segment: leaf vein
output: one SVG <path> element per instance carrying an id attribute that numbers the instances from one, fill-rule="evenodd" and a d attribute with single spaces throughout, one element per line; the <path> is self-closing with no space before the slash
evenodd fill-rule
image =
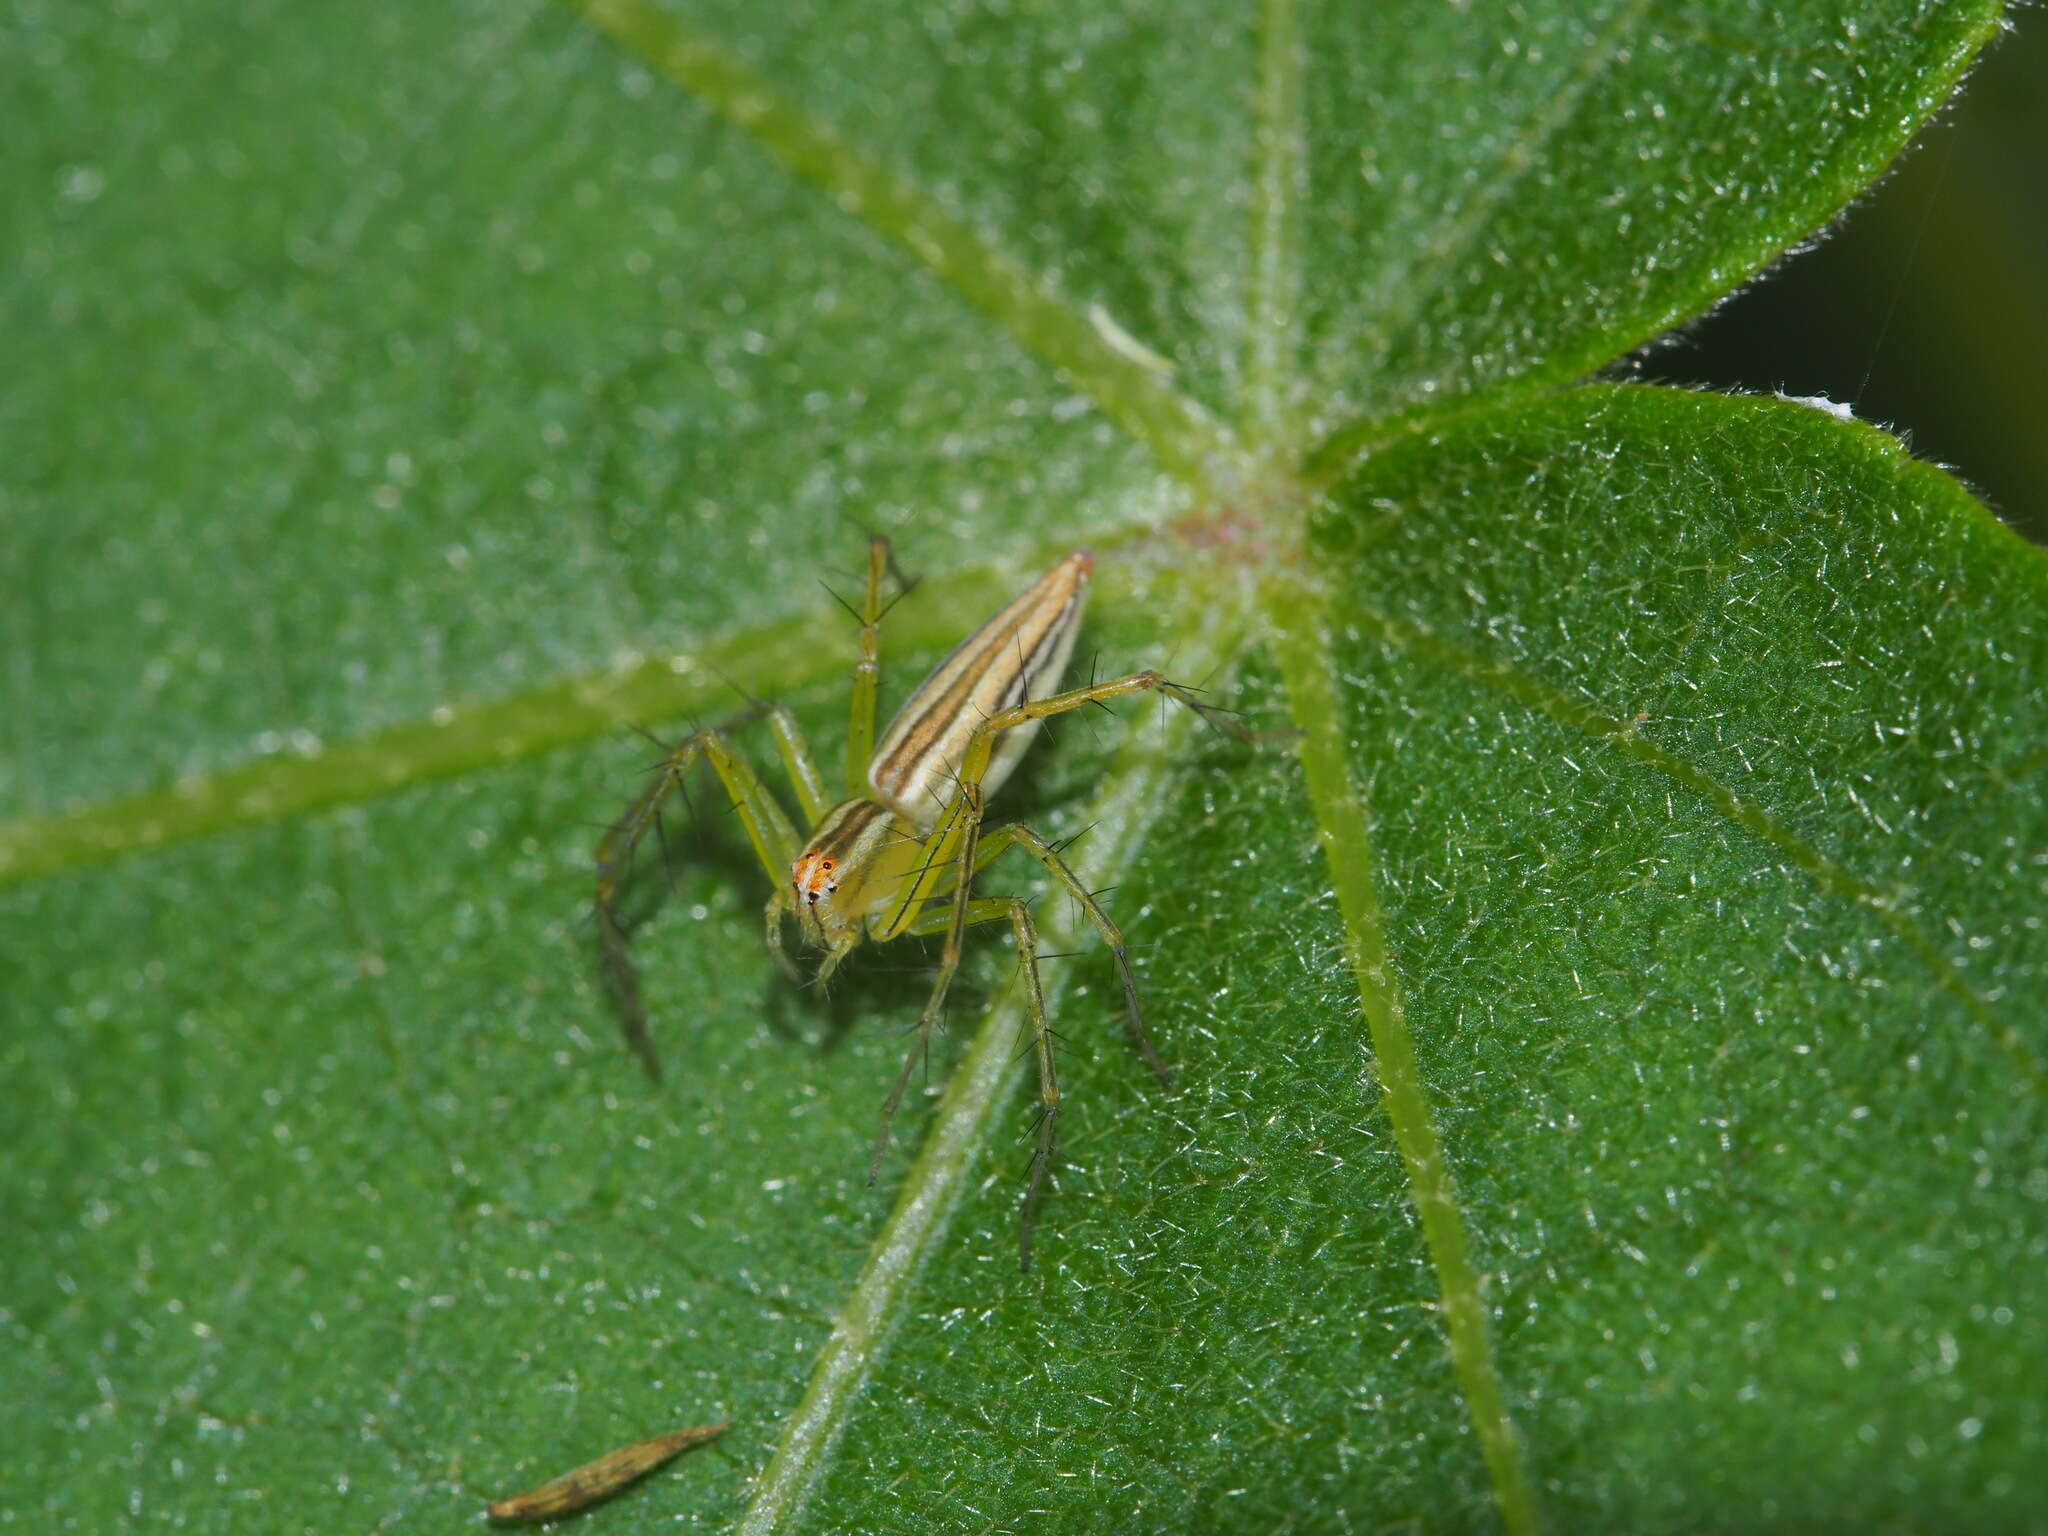
<path id="1" fill-rule="evenodd" d="M 871 227 L 1000 325 L 1028 351 L 1067 376 L 1176 476 L 1200 492 L 1221 499 L 1245 477 L 1230 433 L 1200 403 L 1170 387 L 1147 350 L 1116 343 L 1129 332 L 1097 306 L 1078 310 L 1021 262 L 906 176 L 864 151 L 837 130 L 782 98 L 737 55 L 719 42 L 684 27 L 648 0 L 562 0 L 594 27 L 639 58 L 648 68 L 752 139 L 789 175 L 826 193 L 842 211 Z"/>
<path id="2" fill-rule="evenodd" d="M 1445 219 L 1419 252 L 1405 251 L 1373 285 L 1365 311 L 1382 310 L 1373 325 L 1372 360 L 1364 365 L 1367 372 L 1386 362 L 1398 336 L 1414 323 L 1435 287 L 1402 279 L 1453 271 L 1469 254 L 1489 218 L 1537 162 L 1544 146 L 1570 122 L 1589 92 L 1619 55 L 1630 32 L 1651 8 L 1649 0 L 1632 0 L 1618 7 L 1566 84 L 1504 149 L 1487 181 Z M 1423 428 L 1465 403 L 1446 399 L 1391 418 L 1364 417 L 1340 423 L 1326 432 L 1307 456 L 1312 479 L 1337 473 L 1372 442 Z M 1491 401 L 1497 391 L 1514 398 L 1516 381 L 1510 378 L 1486 393 Z"/>
<path id="3" fill-rule="evenodd" d="M 1254 100 L 1254 162 L 1252 175 L 1245 416 L 1245 434 L 1272 461 L 1292 460 L 1299 404 L 1298 329 L 1302 279 L 1301 227 L 1307 174 L 1304 94 L 1306 61 L 1294 0 L 1264 0 L 1260 11 L 1258 88 Z"/>
<path id="4" fill-rule="evenodd" d="M 814 640 L 820 622 L 784 615 L 769 623 L 730 631 L 687 651 L 635 657 L 604 671 L 573 676 L 489 701 L 451 706 L 301 754 L 267 755 L 152 789 L 0 824 L 0 887 L 174 844 L 386 795 L 420 784 L 518 761 L 613 732 L 632 722 L 681 718 L 731 697 L 731 690 L 786 693 L 837 674 L 842 664 Z M 942 648 L 1002 598 L 1012 573 L 985 566 L 953 574 L 917 612 L 896 621 L 893 634 L 910 651 Z"/>
<path id="5" fill-rule="evenodd" d="M 2048 1067 L 2012 1023 L 2000 1017 L 1968 983 L 1953 962 L 1901 908 L 1896 894 L 1855 873 L 1807 840 L 1773 812 L 1744 798 L 1709 774 L 1648 739 L 1631 724 L 1601 713 L 1511 664 L 1466 647 L 1423 626 L 1362 604 L 1351 610 L 1357 621 L 1391 644 L 1494 689 L 1557 722 L 1608 745 L 1698 795 L 1715 812 L 1773 848 L 1830 894 L 1866 908 L 1927 967 L 1939 986 L 1957 1000 L 1972 1019 L 2004 1053 L 2035 1094 L 2048 1099 Z"/>
<path id="6" fill-rule="evenodd" d="M 1023 1002 L 1012 987 L 985 1015 L 949 1084 L 898 1198 L 817 1357 L 803 1396 L 785 1421 L 783 1434 L 735 1530 L 736 1536 L 770 1536 L 795 1529 L 810 1494 L 825 1469 L 900 1316 L 907 1308 L 925 1259 L 940 1243 L 970 1182 L 974 1163 L 1017 1076 L 1014 1042 L 1025 1021 Z M 1179 777 L 1194 722 L 1189 711 L 1176 711 L 1155 731 L 1131 742 L 1082 820 L 1093 825 L 1091 852 L 1096 870 L 1119 878 L 1133 860 Z M 1224 668 L 1242 642 L 1239 615 L 1225 609 L 1191 647 L 1205 651 L 1190 664 Z M 1068 949 L 1083 938 L 1071 913 L 1050 913 L 1041 930 L 1047 948 Z M 1054 1009 L 1067 981 L 1062 969 L 1045 978 L 1045 1005 Z"/>
<path id="7" fill-rule="evenodd" d="M 1437 1281 L 1452 1365 L 1491 1481 L 1496 1506 L 1509 1536 L 1531 1536 L 1542 1524 L 1534 1490 L 1492 1349 L 1481 1285 L 1405 1013 L 1375 878 L 1377 861 L 1369 808 L 1350 772 L 1337 681 L 1328 648 L 1327 599 L 1321 591 L 1276 582 L 1265 597 L 1311 805 L 1336 892 L 1379 1080 Z"/>

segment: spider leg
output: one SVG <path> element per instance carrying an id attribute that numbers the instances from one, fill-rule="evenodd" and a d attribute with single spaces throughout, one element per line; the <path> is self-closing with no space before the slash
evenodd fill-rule
<path id="1" fill-rule="evenodd" d="M 817 761 L 790 710 L 781 704 L 767 704 L 764 708 L 777 744 L 778 753 L 795 790 L 800 810 L 807 823 L 815 825 L 834 802 L 827 790 Z M 780 882 L 787 878 L 787 865 L 781 871 L 771 871 L 771 877 Z"/>
<path id="2" fill-rule="evenodd" d="M 887 538 L 873 537 L 870 542 L 864 601 L 855 616 L 860 622 L 847 743 L 846 764 L 847 794 L 857 796 L 869 793 L 868 778 L 875 740 L 879 687 L 879 635 L 881 622 L 893 604 L 883 602 L 883 584 L 893 574 L 900 598 L 916 583 L 906 580 L 895 565 Z"/>
<path id="3" fill-rule="evenodd" d="M 993 831 L 980 842 L 979 862 L 984 865 L 1014 847 L 1038 861 L 1080 907 L 1109 950 L 1116 966 L 1124 995 L 1126 1024 L 1141 1054 L 1163 1085 L 1171 1082 L 1170 1073 L 1148 1039 L 1124 937 L 1093 894 L 1050 842 L 1023 824 L 1012 824 Z"/>
<path id="4" fill-rule="evenodd" d="M 660 1069 L 618 905 L 620 888 L 642 840 L 659 826 L 662 809 L 671 793 L 679 792 L 698 757 L 707 757 L 725 788 L 758 859 L 779 891 L 796 851 L 796 834 L 783 810 L 749 764 L 732 746 L 723 728 L 695 731 L 674 747 L 627 810 L 607 831 L 597 847 L 595 906 L 604 971 L 619 1006 L 627 1042 L 653 1079 L 659 1080 Z M 764 704 L 752 707 L 728 725 L 727 730 L 767 715 L 775 717 L 779 739 L 787 712 Z"/>
<path id="5" fill-rule="evenodd" d="M 893 1119 L 959 967 L 964 928 L 970 923 L 1009 915 L 1030 958 L 1028 998 L 1040 1057 L 1042 1095 L 1041 1139 L 1027 1185 L 1020 1255 L 1028 1266 L 1029 1227 L 1049 1169 L 1058 1092 L 1036 963 L 1036 936 L 1027 911 L 1013 917 L 1010 903 L 971 896 L 972 876 L 995 854 L 982 851 L 983 777 L 989 772 L 1000 733 L 1073 710 L 1139 692 L 1154 692 L 1231 731 L 1235 723 L 1199 701 L 1191 690 L 1148 669 L 1013 706 L 990 715 L 973 731 L 954 776 L 955 790 L 936 826 L 923 840 L 932 850 L 887 917 L 871 930 L 871 937 L 886 939 L 905 933 L 945 933 L 945 944 L 932 993 L 915 1027 L 912 1044 L 884 1106 L 882 1123 L 870 1161 L 869 1184 L 875 1183 Z M 988 839 L 1029 852 L 1079 901 L 1115 956 L 1124 988 L 1128 1025 L 1150 1067 L 1165 1081 L 1168 1073 L 1145 1035 L 1123 937 L 1052 845 L 1025 827 L 1001 828 Z"/>
<path id="6" fill-rule="evenodd" d="M 1154 691 L 1210 720 L 1216 712 L 1199 702 L 1190 690 L 1149 669 L 1004 709 L 984 720 L 971 737 L 954 780 L 957 788 L 937 826 L 927 839 L 933 850 L 887 920 L 876 929 L 874 936 L 885 940 L 910 929 L 930 903 L 949 898 L 955 912 L 947 952 L 957 966 L 957 938 L 969 903 L 972 874 L 994 855 L 978 856 L 983 806 L 981 782 L 990 767 L 996 739 L 1002 731 L 1135 692 Z M 1119 961 L 1133 1033 L 1148 1061 L 1162 1077 L 1166 1074 L 1144 1033 L 1121 936 L 1072 871 L 1045 840 L 1019 827 L 1001 834 L 1033 854 L 1081 902 Z M 918 1028 L 928 1031 L 952 977 L 943 961 L 938 984 Z"/>
<path id="7" fill-rule="evenodd" d="M 943 928 L 945 940 L 932 991 L 914 1029 L 914 1039 L 898 1077 L 884 1105 L 882 1120 L 870 1161 L 868 1184 L 875 1184 L 893 1120 L 913 1070 L 925 1049 L 931 1029 L 941 1015 L 948 992 L 959 967 L 971 903 L 967 893 L 981 816 L 980 794 L 975 786 L 963 783 L 945 827 L 935 836 L 934 849 L 916 883 L 901 915 L 885 938 L 907 931 L 938 932 Z M 908 914 L 921 912 L 928 899 L 920 893 L 951 873 L 957 882 L 944 911 L 911 918 Z"/>
<path id="8" fill-rule="evenodd" d="M 1033 1047 L 1039 1070 L 1040 1110 L 1036 1124 L 1037 1135 L 1019 1215 L 1018 1235 L 1020 1272 L 1030 1271 L 1031 1239 L 1039 1199 L 1052 1164 L 1055 1147 L 1055 1130 L 1061 1099 L 1054 1057 L 1053 1037 L 1046 1014 L 1039 968 L 1036 930 L 1028 910 L 1020 900 L 1006 903 L 1015 936 L 1020 977 L 1024 986 Z"/>
<path id="9" fill-rule="evenodd" d="M 790 889 L 786 883 L 778 883 L 769 898 L 764 911 L 765 938 L 770 952 L 783 974 L 793 983 L 801 984 L 804 979 L 800 970 L 788 953 L 783 942 L 783 924 L 793 915 Z"/>
<path id="10" fill-rule="evenodd" d="M 1024 992 L 1031 1048 L 1038 1067 L 1040 1110 L 1035 1122 L 1036 1139 L 1019 1218 L 1019 1256 L 1021 1270 L 1029 1270 L 1031 1234 L 1040 1196 L 1054 1158 L 1056 1124 L 1061 1101 L 1054 1051 L 1054 1038 L 1046 1011 L 1039 967 L 1038 936 L 1026 904 L 1012 898 L 975 898 L 968 905 L 966 924 L 1009 921 L 1015 938 L 1019 976 Z M 937 932 L 950 928 L 955 915 L 951 910 L 929 913 L 910 926 L 909 932 Z M 892 1112 L 922 1051 L 925 1037 L 921 1029 L 906 1060 L 888 1111 Z"/>

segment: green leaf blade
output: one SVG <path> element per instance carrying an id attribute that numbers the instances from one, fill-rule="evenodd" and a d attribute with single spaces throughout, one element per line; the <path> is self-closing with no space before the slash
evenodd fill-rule
<path id="1" fill-rule="evenodd" d="M 1431 416 L 1473 397 L 1521 396 L 1580 377 L 1702 310 L 1829 221 L 1899 152 L 1999 26 L 1998 6 L 1786 6 L 1668 7 L 1629 0 L 1589 7 L 1569 2 L 1519 10 L 1512 28 L 1480 28 L 1455 9 L 1326 6 L 1312 31 L 1310 263 L 1317 276 L 1306 349 L 1325 409 L 1317 466 L 1330 473 L 1399 420 Z"/>
<path id="2" fill-rule="evenodd" d="M 851 30 L 811 5 L 662 7 L 830 138 L 764 134 L 715 89 L 677 92 L 556 4 L 394 11 L 220 3 L 171 26 L 53 11 L 26 28 L 5 311 L 17 367 L 0 399 L 8 717 L 0 753 L 0 1115 L 8 1124 L 0 1326 L 22 1378 L 0 1413 L 26 1517 L 91 1526 L 453 1525 L 510 1490 L 679 1422 L 734 1421 L 728 1438 L 591 1516 L 591 1529 L 728 1529 L 751 1505 L 836 1326 L 859 1317 L 873 1349 L 785 1504 L 795 1528 L 1165 1530 L 1552 1527 L 2024 1522 L 2047 1429 L 2028 1281 L 2040 1258 L 2040 560 L 1893 441 L 1787 405 L 1594 390 L 1507 412 L 1682 318 L 1832 216 L 1932 109 L 1996 19 L 1991 8 L 1558 7 L 1489 18 L 1270 2 L 1263 7 L 882 9 Z M 1369 807 L 1361 858 L 1282 741 L 1177 743 L 1140 775 L 1152 831 L 1076 851 L 1128 933 L 1172 1088 L 1153 1086 L 1122 1039 L 1113 972 L 1088 940 L 1061 959 L 1065 1161 L 1028 1277 L 1013 1262 L 1025 1119 L 993 1115 L 946 1164 L 927 1259 L 886 1295 L 863 1281 L 936 1100 L 909 1103 L 880 1190 L 863 1187 L 864 1148 L 925 982 L 914 945 L 862 957 L 825 1000 L 779 987 L 759 946 L 761 875 L 707 793 L 673 821 L 675 888 L 637 942 L 672 1080 L 651 1091 L 618 1045 L 584 931 L 590 844 L 649 756 L 622 723 L 719 713 L 724 684 L 787 697 L 824 747 L 843 729 L 847 636 L 818 590 L 878 530 L 929 580 L 884 635 L 893 696 L 1045 551 L 1095 546 L 1101 671 L 1243 653 L 1254 723 L 1312 727 L 1331 783 Z M 1120 755 L 1159 743 L 1140 709 L 1065 722 L 995 808 L 1068 835 Z M 1335 901 L 1326 845 L 1377 907 L 1414 1054 L 1412 1103 L 1390 1116 L 1355 966 L 1361 909 Z M 1305 560 L 1338 606 L 1334 645 L 1261 661 L 1245 593 Z M 1007 953 L 979 952 L 932 1068 L 1000 1058 Z M 1431 1187 L 1401 1150 L 1419 1124 L 1450 1161 Z M 985 1112 L 1009 1103 L 994 1071 L 965 1083 Z"/>
<path id="3" fill-rule="evenodd" d="M 329 742 L 777 619 L 805 623 L 866 533 L 914 526 L 927 570 L 1002 559 L 1157 519 L 1168 502 L 1158 467 L 1052 371 L 724 124 L 636 69 L 563 9 L 389 13 L 370 26 L 348 5 L 300 12 L 291 39 L 243 26 L 244 6 L 224 0 L 164 66 L 124 58 L 88 78 L 115 100 L 144 94 L 165 68 L 223 72 L 239 89 L 200 91 L 160 139 L 123 137 L 133 119 L 97 93 L 64 97 L 44 131 L 109 189 L 27 228 L 14 268 L 24 303 L 8 415 L 10 553 L 37 645 L 10 698 L 23 723 L 0 769 L 0 807 L 47 812 L 224 768 L 304 740 Z M 56 64 L 97 47 L 93 17 L 58 18 Z"/>
<path id="4" fill-rule="evenodd" d="M 2026 777 L 2039 733 L 2039 636 L 2011 620 L 2040 593 L 2042 559 L 1885 439 L 1796 405 L 1628 390 L 1583 392 L 1383 457 L 1346 484 L 1323 528 L 1362 618 L 1338 653 L 1377 824 L 1395 952 L 1469 1217 L 1495 1275 L 1500 1360 L 1538 1464 L 1569 1516 L 1653 1528 L 1691 1520 L 1871 1518 L 1899 1507 L 2009 1515 L 2039 1414 L 2020 1387 L 2048 1345 L 2009 1305 L 1993 1324 L 1989 1294 L 2026 1264 L 2028 1154 L 2042 1119 L 2038 875 L 2021 852 L 2048 837 Z M 1765 813 L 1817 852 L 1824 875 L 1729 812 L 1671 763 Z M 1645 749 L 1586 729 L 1594 717 L 1639 729 Z"/>
<path id="5" fill-rule="evenodd" d="M 1357 994 L 1315 849 L 1315 824 L 1290 751 L 1209 744 L 1119 890 L 1153 1036 L 1175 1079 L 1164 1091 L 1144 1071 L 1114 1018 L 1114 973 L 1088 950 L 1058 964 L 1079 969 L 1062 1008 L 1065 1163 L 1029 1277 L 1004 1261 L 1025 1154 L 1024 1120 L 992 1145 L 988 1174 L 932 1268 L 801 1528 L 824 1531 L 889 1521 L 909 1530 L 952 1530 L 971 1518 L 1001 1528 L 1039 1518 L 1073 1531 L 1221 1530 L 1330 1519 L 1343 1509 L 1460 1528 L 1484 1527 L 1492 1504 L 1488 1476 L 1435 1322 L 1433 1273 L 1355 1011 Z M 1263 667 L 1246 684 L 1268 719 L 1276 683 Z"/>
<path id="6" fill-rule="evenodd" d="M 323 819 L 259 829 L 10 893 L 8 923 L 61 928 L 98 963 L 52 948 L 11 977 L 10 1007 L 45 1027 L 7 1032 L 3 1068 L 12 1138 L 5 1216 L 65 1210 L 42 1244 L 7 1258 L 8 1329 L 47 1370 L 25 1406 L 78 1427 L 21 1447 L 13 1472 L 50 1513 L 109 1527 L 201 1507 L 219 1522 L 269 1523 L 274 1508 L 319 1502 L 342 1521 L 456 1520 L 576 1459 L 630 1441 L 648 1414 L 688 1403 L 734 1417 L 748 1454 L 763 1456 L 835 1309 L 857 1272 L 883 1206 L 863 1186 L 863 1151 L 897 1043 L 883 1030 L 856 1035 L 814 1075 L 784 1069 L 819 1054 L 763 1025 L 758 905 L 733 889 L 731 847 L 712 832 L 712 866 L 679 871 L 675 903 L 643 947 L 660 1036 L 686 1081 L 656 1096 L 608 1029 L 594 1039 L 575 1021 L 597 1008 L 576 821 L 590 780 L 620 766 L 587 759 L 528 764 Z M 686 1481 L 692 1500 L 735 1501 L 746 1465 L 703 1456 Z M 138 997 L 166 1021 L 138 1021 Z"/>

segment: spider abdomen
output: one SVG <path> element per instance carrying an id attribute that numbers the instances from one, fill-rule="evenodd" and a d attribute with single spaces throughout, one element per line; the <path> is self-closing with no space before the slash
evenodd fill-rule
<path id="1" fill-rule="evenodd" d="M 1084 606 L 1094 558 L 1085 550 L 1071 553 L 961 643 L 907 699 L 876 746 L 867 777 L 876 797 L 929 831 L 957 792 L 957 777 L 970 741 L 981 724 L 1000 712 L 1056 692 L 1070 657 Z M 1033 725 L 1005 732 L 979 782 L 983 795 L 992 795 L 1009 775 L 1036 732 Z"/>

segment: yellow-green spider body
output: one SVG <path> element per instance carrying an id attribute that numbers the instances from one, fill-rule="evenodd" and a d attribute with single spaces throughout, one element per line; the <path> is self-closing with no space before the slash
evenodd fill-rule
<path id="1" fill-rule="evenodd" d="M 672 750 L 645 790 L 598 846 L 597 914 L 606 960 L 634 1047 L 652 1074 L 658 1067 L 617 907 L 618 886 L 638 844 L 700 755 L 711 761 L 774 888 L 766 909 L 767 936 L 781 964 L 793 970 L 779 940 L 783 924 L 793 916 L 806 943 L 824 952 L 817 977 L 826 978 L 858 944 L 910 935 L 944 935 L 944 945 L 932 992 L 884 1112 L 870 1167 L 871 1182 L 886 1143 L 889 1125 L 958 969 L 966 927 L 1006 920 L 1013 930 L 1039 1073 L 1041 1112 L 1020 1224 L 1020 1261 L 1028 1267 L 1031 1217 L 1052 1157 L 1060 1094 L 1039 975 L 1035 924 L 1022 900 L 973 896 L 974 875 L 1012 847 L 1032 857 L 1074 898 L 1110 949 L 1120 974 L 1129 1028 L 1149 1064 L 1166 1075 L 1145 1034 L 1123 937 L 1053 844 L 1022 824 L 984 827 L 985 801 L 1011 775 L 1041 720 L 1132 692 L 1153 690 L 1198 709 L 1188 692 L 1150 670 L 1059 692 L 1081 619 L 1094 561 L 1083 550 L 1068 555 L 960 644 L 909 697 L 877 742 L 875 732 L 882 594 L 891 566 L 885 542 L 871 542 L 846 760 L 846 797 L 834 800 L 792 716 L 781 705 L 757 704 L 723 729 L 696 731 Z M 810 832 L 804 841 L 773 795 L 728 740 L 727 731 L 766 717 Z"/>

